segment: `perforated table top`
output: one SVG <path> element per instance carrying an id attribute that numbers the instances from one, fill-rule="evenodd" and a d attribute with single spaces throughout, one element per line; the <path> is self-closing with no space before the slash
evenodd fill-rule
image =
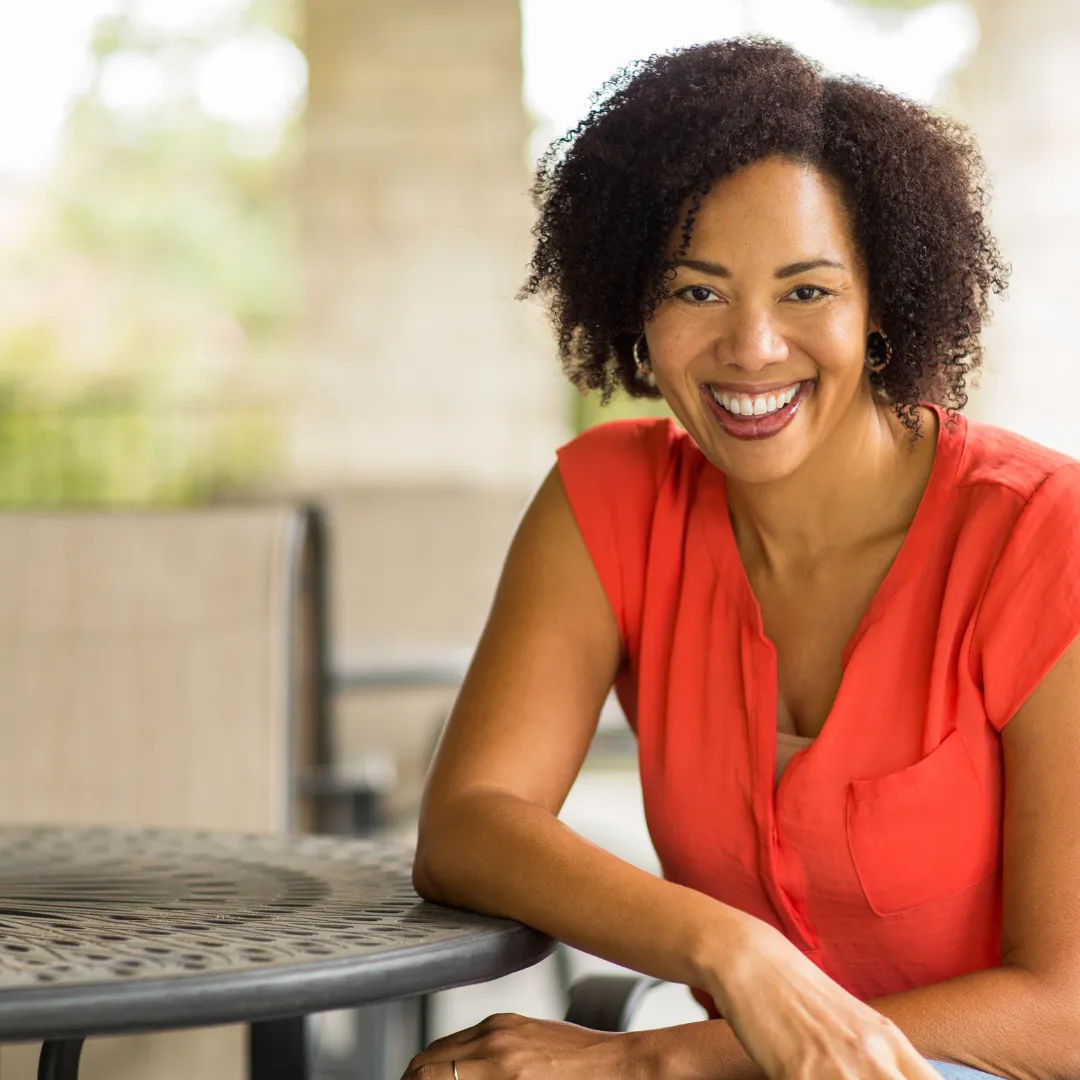
<path id="1" fill-rule="evenodd" d="M 521 925 L 422 902 L 410 884 L 411 846 L 395 841 L 367 841 L 114 828 L 0 827 L 0 1041 L 72 1037 L 259 1020 L 385 1001 L 496 978 L 538 962 L 554 948 L 549 938 Z"/>

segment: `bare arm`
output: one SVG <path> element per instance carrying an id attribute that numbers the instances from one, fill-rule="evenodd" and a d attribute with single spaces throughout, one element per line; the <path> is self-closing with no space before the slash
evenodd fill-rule
<path id="1" fill-rule="evenodd" d="M 413 883 L 422 896 L 435 901 L 518 919 L 578 948 L 663 979 L 705 987 L 700 959 L 706 937 L 712 951 L 746 916 L 698 892 L 660 880 L 584 840 L 556 817 L 585 757 L 602 705 L 622 661 L 618 625 L 575 521 L 557 471 L 552 471 L 526 514 L 509 553 L 491 614 L 445 733 L 425 789 Z"/>
<path id="2" fill-rule="evenodd" d="M 1060 995 L 1024 970 L 1001 967 L 871 1001 L 873 1008 L 893 1020 L 919 1052 L 928 1059 L 954 1062 L 1010 1080 L 1071 1080 L 1080 1074 L 1077 1068 L 1079 1011 Z M 751 1059 L 728 1024 L 723 1021 L 710 1021 L 631 1034 L 630 1039 L 637 1044 L 631 1056 L 647 1064 L 646 1074 L 654 1080 L 759 1080 L 766 1075 Z"/>
<path id="3" fill-rule="evenodd" d="M 838 986 L 774 928 L 699 892 L 663 881 L 594 846 L 561 823 L 556 817 L 587 752 L 601 706 L 623 659 L 616 619 L 577 527 L 558 473 L 551 472 L 525 516 L 511 548 L 487 626 L 443 738 L 425 789 L 413 883 L 427 899 L 520 920 L 578 948 L 655 977 L 701 988 L 713 996 L 731 1025 L 700 1025 L 714 1038 L 730 1030 L 769 1076 L 812 1075 L 818 1080 L 840 1080 L 857 1074 L 862 1080 L 933 1080 L 933 1073 L 894 1024 Z M 599 1038 L 587 1053 L 576 1043 L 558 1067 L 548 1036 L 516 1018 L 496 1018 L 490 1024 L 446 1038 L 413 1060 L 409 1076 L 445 1080 L 448 1062 L 487 1056 L 487 1075 L 600 1080 L 648 1068 L 640 1040 Z M 491 1065 L 512 1046 L 516 1065 Z M 702 1060 L 683 1053 L 678 1061 L 697 1068 Z M 539 1072 L 521 1065 L 531 1055 Z M 738 1069 L 746 1062 L 729 1047 Z"/>

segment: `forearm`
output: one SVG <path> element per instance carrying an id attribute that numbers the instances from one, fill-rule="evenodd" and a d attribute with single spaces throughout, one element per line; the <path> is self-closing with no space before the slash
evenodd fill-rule
<path id="1" fill-rule="evenodd" d="M 1051 989 L 1035 977 L 1019 969 L 999 967 L 868 1002 L 875 1009 L 891 1019 L 925 1059 L 954 1062 L 1012 1080 L 1071 1080 L 1080 1074 L 1080 1040 L 1076 1035 L 1079 1010 L 1071 1005 L 1066 994 Z M 635 1056 L 646 1062 L 649 1080 L 760 1080 L 765 1074 L 751 1061 L 726 1021 L 708 1021 L 630 1035 L 639 1042 Z"/>
<path id="2" fill-rule="evenodd" d="M 630 1033 L 626 1038 L 634 1045 L 627 1057 L 642 1067 L 637 1072 L 648 1080 L 765 1080 L 766 1074 L 749 1056 L 725 1020 L 711 1020 L 646 1031 Z"/>
<path id="3" fill-rule="evenodd" d="M 1080 1007 L 1075 991 L 1063 990 L 1018 967 L 997 967 L 869 1002 L 873 1008 L 892 1019 L 925 1058 L 951 1061 L 1013 1080 L 1071 1080 L 1080 1074 L 1080 1038 L 1077 1033 Z"/>
<path id="4" fill-rule="evenodd" d="M 429 900 L 522 921 L 580 950 L 661 979 L 705 988 L 704 959 L 707 949 L 710 972 L 724 953 L 725 938 L 734 943 L 747 916 L 702 894 L 665 881 L 622 860 L 585 840 L 541 807 L 504 792 L 484 792 L 454 800 L 450 806 L 440 808 L 437 824 L 421 830 L 415 876 L 416 889 Z"/>

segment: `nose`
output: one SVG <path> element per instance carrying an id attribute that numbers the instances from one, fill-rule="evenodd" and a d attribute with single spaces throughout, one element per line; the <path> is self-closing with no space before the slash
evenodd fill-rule
<path id="1" fill-rule="evenodd" d="M 757 371 L 769 365 L 787 360 L 788 348 L 784 337 L 780 334 L 770 313 L 764 310 L 757 309 L 752 311 L 732 312 L 733 317 L 728 323 L 724 337 L 720 345 L 721 358 L 724 362 L 737 365 L 748 371 Z"/>

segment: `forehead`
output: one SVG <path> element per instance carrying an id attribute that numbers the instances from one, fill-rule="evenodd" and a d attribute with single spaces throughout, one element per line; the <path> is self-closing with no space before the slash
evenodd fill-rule
<path id="1" fill-rule="evenodd" d="M 839 184 L 814 166 L 784 158 L 770 158 L 746 167 L 715 184 L 705 196 L 695 217 L 688 254 L 728 265 L 741 258 L 747 260 L 760 259 L 771 264 L 789 262 L 805 257 L 831 256 L 850 265 L 857 257 L 850 220 Z"/>

